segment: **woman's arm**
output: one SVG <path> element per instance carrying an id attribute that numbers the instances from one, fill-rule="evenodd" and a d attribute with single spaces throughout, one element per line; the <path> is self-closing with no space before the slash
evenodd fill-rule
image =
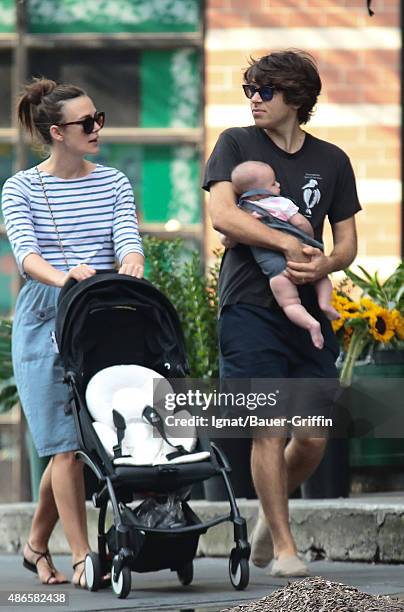
<path id="1" fill-rule="evenodd" d="M 139 253 L 135 252 L 126 255 L 123 259 L 122 264 L 119 269 L 119 274 L 125 274 L 139 278 L 143 278 L 144 274 L 144 256 Z"/>
<path id="2" fill-rule="evenodd" d="M 2 194 L 2 205 L 7 233 L 20 273 L 46 284 L 58 287 L 62 287 L 68 278 L 74 278 L 78 281 L 93 275 L 96 271 L 85 264 L 72 268 L 68 273 L 55 268 L 42 257 L 35 230 L 29 199 L 29 180 L 21 175 L 15 175 L 6 181 Z"/>
<path id="3" fill-rule="evenodd" d="M 32 278 L 46 284 L 60 287 L 64 285 L 66 273 L 53 267 L 39 255 L 35 253 L 31 253 L 26 256 L 23 261 L 22 264 L 23 271 Z"/>
<path id="4" fill-rule="evenodd" d="M 39 255 L 35 253 L 31 253 L 24 258 L 22 265 L 24 272 L 34 279 L 46 284 L 61 287 L 65 284 L 68 279 L 73 278 L 78 281 L 83 280 L 92 276 L 97 272 L 92 268 L 86 264 L 81 264 L 72 268 L 67 272 L 56 269 Z"/>
<path id="5" fill-rule="evenodd" d="M 116 202 L 114 209 L 113 232 L 113 239 L 115 251 L 118 261 L 120 262 L 119 273 L 126 274 L 139 278 L 143 278 L 144 268 L 144 258 L 141 239 L 139 232 L 136 210 L 132 188 L 128 179 L 123 173 L 119 172 L 117 176 Z"/>

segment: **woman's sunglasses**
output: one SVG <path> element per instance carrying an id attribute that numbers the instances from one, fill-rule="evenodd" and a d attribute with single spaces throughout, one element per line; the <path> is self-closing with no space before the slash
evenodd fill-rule
<path id="1" fill-rule="evenodd" d="M 243 84 L 242 86 L 246 97 L 250 99 L 258 92 L 263 102 L 271 101 L 274 95 L 275 90 L 274 86 L 266 85 L 259 87 L 255 85 L 251 84 Z"/>
<path id="2" fill-rule="evenodd" d="M 59 126 L 78 125 L 82 125 L 84 133 L 88 135 L 93 132 L 95 123 L 99 124 L 100 130 L 104 126 L 105 120 L 105 112 L 97 111 L 93 117 L 87 117 L 83 120 L 56 124 Z"/>

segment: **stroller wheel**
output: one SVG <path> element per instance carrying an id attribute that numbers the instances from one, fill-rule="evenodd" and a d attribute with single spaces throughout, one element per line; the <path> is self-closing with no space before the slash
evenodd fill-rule
<path id="1" fill-rule="evenodd" d="M 101 586 L 102 581 L 101 564 L 99 553 L 91 552 L 86 555 L 85 561 L 85 576 L 87 587 L 90 591 L 97 591 Z"/>
<path id="2" fill-rule="evenodd" d="M 115 557 L 112 566 L 112 571 L 111 580 L 112 588 L 114 592 L 118 597 L 118 598 L 123 599 L 127 597 L 131 589 L 131 573 L 130 569 L 126 566 L 123 567 L 116 578 L 115 565 L 115 560 L 117 560 L 117 557 Z"/>
<path id="3" fill-rule="evenodd" d="M 237 590 L 244 590 L 248 586 L 249 580 L 249 564 L 248 559 L 244 558 L 239 558 L 239 553 L 238 555 L 237 549 L 233 548 L 231 552 L 229 559 L 229 574 L 231 583 L 233 587 Z"/>
<path id="4" fill-rule="evenodd" d="M 191 561 L 182 566 L 181 568 L 177 569 L 177 575 L 179 580 L 181 584 L 185 586 L 191 584 L 193 577 L 194 572 L 193 571 L 193 562 Z"/>

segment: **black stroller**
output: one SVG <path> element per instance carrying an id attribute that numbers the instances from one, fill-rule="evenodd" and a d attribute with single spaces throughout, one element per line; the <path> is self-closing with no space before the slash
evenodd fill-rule
<path id="1" fill-rule="evenodd" d="M 131 589 L 131 571 L 142 572 L 170 569 L 176 571 L 181 584 L 190 584 L 193 578 L 193 563 L 200 535 L 213 526 L 226 521 L 233 522 L 235 547 L 230 551 L 229 564 L 230 581 L 235 589 L 241 590 L 247 587 L 249 580 L 249 559 L 250 549 L 247 539 L 246 521 L 240 515 L 229 478 L 230 468 L 224 455 L 215 444 L 205 439 L 205 450 L 209 451 L 208 459 L 192 463 L 151 465 L 122 465 L 109 455 L 95 432 L 85 398 L 86 388 L 91 378 L 102 369 L 119 364 L 134 364 L 150 368 L 165 377 L 180 378 L 187 374 L 187 360 L 182 332 L 176 311 L 167 298 L 147 281 L 107 271 L 79 283 L 70 280 L 62 290 L 59 299 L 56 326 L 56 339 L 65 369 L 65 382 L 69 385 L 70 397 L 66 410 L 73 412 L 80 443 L 80 450 L 77 455 L 92 471 L 98 480 L 98 488 L 92 497 L 95 507 L 99 508 L 98 533 L 98 552 L 92 552 L 86 557 L 85 570 L 88 589 L 95 591 L 103 586 L 102 578 L 110 571 L 113 590 L 119 598 L 126 598 Z M 217 475 L 222 475 L 227 491 L 230 508 L 229 513 L 203 523 L 188 505 L 189 494 L 182 497 L 180 503 L 185 521 L 180 527 L 154 528 L 141 525 L 129 503 L 144 496 L 146 492 L 164 495 L 186 490 L 195 484 Z M 113 524 L 105 533 L 107 505 L 110 500 L 112 508 Z M 119 441 L 124 433 L 119 417 L 114 415 Z"/>

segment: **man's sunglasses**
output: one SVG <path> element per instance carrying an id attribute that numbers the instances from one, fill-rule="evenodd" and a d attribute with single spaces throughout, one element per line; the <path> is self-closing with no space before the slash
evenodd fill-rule
<path id="1" fill-rule="evenodd" d="M 100 126 L 100 130 L 104 126 L 105 120 L 105 112 L 97 111 L 93 117 L 87 117 L 83 120 L 56 124 L 59 126 L 78 125 L 82 125 L 84 133 L 88 135 L 93 132 L 95 123 L 96 123 Z"/>
<path id="2" fill-rule="evenodd" d="M 246 97 L 250 99 L 258 92 L 263 102 L 267 102 L 272 100 L 275 91 L 274 87 L 270 86 L 271 85 L 266 85 L 259 87 L 255 85 L 251 84 L 243 84 L 242 86 Z"/>

